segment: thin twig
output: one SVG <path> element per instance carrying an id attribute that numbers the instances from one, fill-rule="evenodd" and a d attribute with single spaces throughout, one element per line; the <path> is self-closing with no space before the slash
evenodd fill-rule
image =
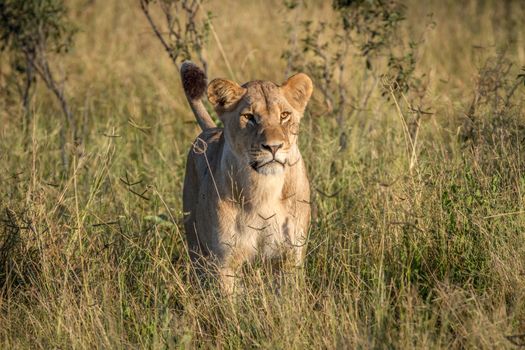
<path id="1" fill-rule="evenodd" d="M 338 195 L 342 190 L 343 189 L 339 189 L 335 191 L 335 192 L 331 194 L 327 194 L 327 193 L 317 188 L 315 188 L 317 192 L 324 196 L 324 197 L 331 198 L 332 198 Z"/>
<path id="2" fill-rule="evenodd" d="M 149 1 L 145 0 L 140 0 L 140 2 L 141 8 L 147 19 L 155 34 L 156 35 L 167 52 L 170 58 L 177 67 L 178 67 L 176 60 L 178 55 L 167 43 L 158 28 L 153 20 L 149 11 Z"/>
<path id="3" fill-rule="evenodd" d="M 519 211 L 503 213 L 496 214 L 490 215 L 483 217 L 483 219 L 487 219 L 492 218 L 501 217 L 515 215 L 525 214 L 525 210 L 521 210 Z"/>

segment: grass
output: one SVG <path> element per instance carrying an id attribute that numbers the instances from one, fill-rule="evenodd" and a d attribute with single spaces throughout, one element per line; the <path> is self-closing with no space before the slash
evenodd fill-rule
<path id="1" fill-rule="evenodd" d="M 9 348 L 353 348 L 514 348 L 525 343 L 525 180 L 523 159 L 525 87 L 517 86 L 508 105 L 505 101 L 525 60 L 524 7 L 513 1 L 507 11 L 495 1 L 421 5 L 410 1 L 402 38 L 422 32 L 421 18 L 433 11 L 436 28 L 428 33 L 419 53 L 418 70 L 431 78 L 426 98 L 433 113 L 420 121 L 417 140 L 403 127 L 412 117 L 403 100 L 385 101 L 378 85 L 364 110 L 347 121 L 348 147 L 341 153 L 338 142 L 339 129 L 333 117 L 323 111 L 320 94 L 316 94 L 302 125 L 301 148 L 309 170 L 315 210 L 304 269 L 287 275 L 278 294 L 264 269 L 255 267 L 247 271 L 245 291 L 235 300 L 225 300 L 212 288 L 202 288 L 191 282 L 182 226 L 181 191 L 186 153 L 198 131 L 186 103 L 176 71 L 149 28 L 138 7 L 121 1 L 89 2 L 71 1 L 72 15 L 81 30 L 72 53 L 59 63 L 69 72 L 66 88 L 84 135 L 83 144 L 67 146 L 73 163 L 67 175 L 62 173 L 58 132 L 63 119 L 53 97 L 40 85 L 33 103 L 34 121 L 26 139 L 19 105 L 0 74 L 0 249 L 0 348 Z M 286 46 L 285 12 L 280 3 L 229 1 L 204 5 L 215 14 L 214 28 L 239 81 L 260 78 L 282 82 L 286 63 L 279 57 Z M 229 77 L 227 66 L 213 38 L 207 48 L 210 75 Z M 353 90 L 364 84 L 364 76 L 357 63 L 349 73 Z M 505 59 L 513 64 L 508 73 L 498 70 L 504 60 L 496 53 L 507 47 Z M 330 16 L 326 5 L 307 8 L 321 16 Z M 474 111 L 466 117 L 477 93 Z"/>

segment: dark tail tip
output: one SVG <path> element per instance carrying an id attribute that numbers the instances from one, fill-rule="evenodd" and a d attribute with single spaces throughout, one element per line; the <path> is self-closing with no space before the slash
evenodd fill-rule
<path id="1" fill-rule="evenodd" d="M 189 99 L 195 100 L 202 98 L 206 90 L 207 86 L 207 79 L 206 75 L 203 70 L 191 61 L 184 61 L 181 66 L 180 71 L 183 87 Z"/>

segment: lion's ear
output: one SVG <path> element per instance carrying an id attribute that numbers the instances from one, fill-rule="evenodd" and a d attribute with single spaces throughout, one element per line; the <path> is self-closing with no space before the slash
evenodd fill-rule
<path id="1" fill-rule="evenodd" d="M 292 106 L 295 109 L 302 113 L 303 113 L 306 106 L 310 98 L 313 91 L 313 84 L 311 79 L 306 74 L 302 73 L 298 73 L 290 77 L 286 82 L 282 84 L 282 88 L 285 96 L 288 101 Z"/>
<path id="2" fill-rule="evenodd" d="M 245 93 L 246 89 L 240 86 L 236 83 L 232 81 L 225 79 L 213 79 L 209 84 L 207 90 L 208 99 L 215 109 L 219 114 L 228 111 L 233 108 Z"/>

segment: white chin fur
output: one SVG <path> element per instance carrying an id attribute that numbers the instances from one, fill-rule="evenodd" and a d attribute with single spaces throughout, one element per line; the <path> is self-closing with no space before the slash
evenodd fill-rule
<path id="1" fill-rule="evenodd" d="M 273 163 L 266 165 L 257 169 L 257 173 L 264 175 L 278 175 L 283 173 L 284 171 L 284 166 L 278 163 Z"/>

